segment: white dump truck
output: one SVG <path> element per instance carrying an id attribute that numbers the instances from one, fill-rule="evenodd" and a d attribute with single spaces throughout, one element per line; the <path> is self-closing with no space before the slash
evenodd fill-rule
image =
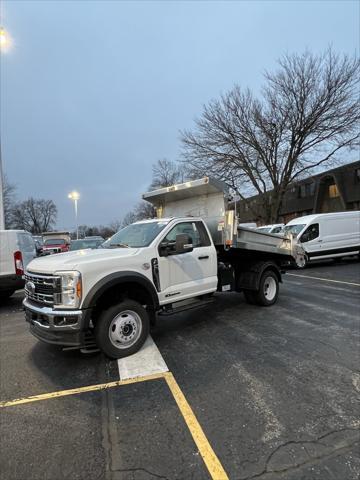
<path id="1" fill-rule="evenodd" d="M 282 271 L 291 262 L 303 263 L 303 250 L 293 239 L 259 232 L 237 226 L 237 220 L 233 210 L 228 210 L 228 193 L 226 187 L 218 181 L 207 177 L 143 194 L 143 198 L 156 206 L 158 218 L 137 222 L 122 229 L 96 250 L 81 250 L 35 259 L 27 266 L 24 307 L 31 332 L 41 341 L 74 348 L 82 348 L 92 341 L 110 358 L 119 358 L 134 353 L 142 346 L 157 315 L 171 315 L 184 310 L 200 307 L 212 301 L 214 292 L 243 292 L 248 302 L 267 307 L 275 303 L 278 297 Z"/>

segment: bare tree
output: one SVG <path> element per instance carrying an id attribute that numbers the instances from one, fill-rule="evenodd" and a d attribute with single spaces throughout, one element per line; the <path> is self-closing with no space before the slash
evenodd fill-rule
<path id="1" fill-rule="evenodd" d="M 157 217 L 156 216 L 156 211 L 152 204 L 146 201 L 141 201 L 143 202 L 138 203 L 136 207 L 135 208 L 135 213 L 137 220 L 149 219 Z"/>
<path id="2" fill-rule="evenodd" d="M 15 203 L 15 196 L 16 186 L 13 184 L 9 183 L 8 179 L 5 175 L 4 179 L 3 202 L 4 208 L 5 228 L 7 229 L 11 228 L 12 224 L 11 215 L 11 211 Z"/>
<path id="3" fill-rule="evenodd" d="M 122 223 L 120 220 L 114 220 L 109 224 L 109 228 L 115 233 L 119 231 L 121 229 Z"/>
<path id="4" fill-rule="evenodd" d="M 262 219 L 266 222 L 274 222 L 278 219 L 285 193 L 291 183 L 304 176 L 312 174 L 320 167 L 327 167 L 339 161 L 339 153 L 354 148 L 359 144 L 359 98 L 358 93 L 359 59 L 334 54 L 329 48 L 323 55 L 316 55 L 306 52 L 300 55 L 286 55 L 279 60 L 278 71 L 264 74 L 266 82 L 259 100 L 248 90 L 242 91 L 238 85 L 218 100 L 212 101 L 204 107 L 201 117 L 197 119 L 194 131 L 182 131 L 182 139 L 184 159 L 190 171 L 216 176 L 235 189 L 242 200 L 249 194 L 259 194 L 262 202 Z"/>
<path id="5" fill-rule="evenodd" d="M 129 211 L 124 217 L 122 221 L 122 228 L 123 228 L 137 221 L 136 215 L 134 211 Z"/>
<path id="6" fill-rule="evenodd" d="M 28 200 L 15 204 L 11 210 L 11 222 L 14 228 L 23 229 L 35 234 L 41 234 L 42 232 L 49 231 L 56 224 L 57 208 L 52 200 L 36 199 L 30 197 Z"/>
<path id="7" fill-rule="evenodd" d="M 175 183 L 179 183 L 183 181 L 183 169 L 176 163 L 165 158 L 159 160 L 153 165 L 152 170 L 152 181 L 150 186 L 150 190 L 152 190 L 168 186 L 174 185 Z"/>

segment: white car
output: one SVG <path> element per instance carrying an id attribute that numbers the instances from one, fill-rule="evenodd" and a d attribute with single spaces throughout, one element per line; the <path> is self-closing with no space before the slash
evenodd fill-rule
<path id="1" fill-rule="evenodd" d="M 360 254 L 360 211 L 346 211 L 341 212 L 322 214 L 315 214 L 293 219 L 283 229 L 284 234 L 292 233 L 300 241 L 302 246 L 305 251 L 305 261 L 308 262 L 314 260 L 343 257 L 343 256 Z"/>
<path id="2" fill-rule="evenodd" d="M 264 233 L 278 234 L 282 232 L 284 225 L 285 224 L 274 224 L 270 225 L 265 225 L 257 228 L 256 230 L 257 230 Z"/>
<path id="3" fill-rule="evenodd" d="M 36 257 L 36 252 L 35 243 L 32 236 L 29 232 L 22 230 L 0 230 L 0 300 L 10 297 L 16 290 L 24 287 L 24 271 L 29 262 Z"/>

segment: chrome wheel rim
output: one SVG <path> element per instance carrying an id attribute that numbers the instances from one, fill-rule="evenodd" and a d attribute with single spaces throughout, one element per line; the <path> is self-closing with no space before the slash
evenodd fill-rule
<path id="1" fill-rule="evenodd" d="M 142 331 L 142 322 L 140 317 L 135 311 L 129 310 L 125 310 L 118 314 L 111 322 L 109 328 L 109 338 L 113 346 L 119 349 L 129 348 L 136 343 L 140 336 Z"/>
<path id="2" fill-rule="evenodd" d="M 268 301 L 272 301 L 275 298 L 277 290 L 277 286 L 276 282 L 274 278 L 269 276 L 265 278 L 264 285 L 264 295 Z"/>

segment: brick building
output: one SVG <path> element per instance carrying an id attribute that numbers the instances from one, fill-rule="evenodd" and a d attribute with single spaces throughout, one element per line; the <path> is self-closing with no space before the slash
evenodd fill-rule
<path id="1" fill-rule="evenodd" d="M 285 196 L 280 215 L 279 222 L 285 223 L 289 222 L 293 218 L 314 213 L 324 213 L 348 210 L 360 210 L 360 161 L 356 161 L 318 174 L 297 182 L 290 186 Z M 261 212 L 256 216 L 252 210 L 256 210 L 256 204 L 261 204 L 259 195 L 248 198 L 246 201 L 241 200 L 237 202 L 237 209 L 241 222 L 256 222 L 260 225 Z M 251 201 L 252 209 L 248 208 Z"/>

